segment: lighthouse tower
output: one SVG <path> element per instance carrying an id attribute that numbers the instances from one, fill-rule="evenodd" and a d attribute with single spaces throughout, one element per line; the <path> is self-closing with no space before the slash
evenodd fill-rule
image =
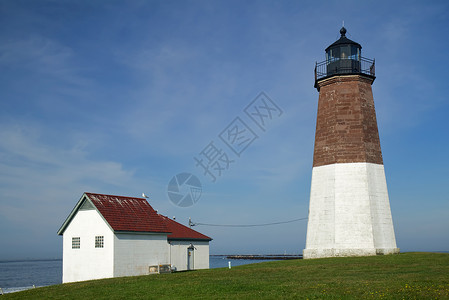
<path id="1" fill-rule="evenodd" d="M 316 64 L 315 73 L 315 87 L 319 92 L 318 108 L 315 141 L 306 246 L 303 252 L 304 259 L 311 258 L 345 256 L 362 256 L 398 253 L 395 237 L 389 201 L 371 85 L 375 79 L 375 66 L 374 61 L 361 56 L 361 45 L 347 38 L 344 26 L 340 31 L 341 37 L 326 49 L 326 61 Z"/>

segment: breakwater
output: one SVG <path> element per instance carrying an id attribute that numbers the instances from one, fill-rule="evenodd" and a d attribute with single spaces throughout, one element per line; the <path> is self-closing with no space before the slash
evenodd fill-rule
<path id="1" fill-rule="evenodd" d="M 302 255 L 294 254 L 278 254 L 264 255 L 252 254 L 250 255 L 210 255 L 213 256 L 220 257 L 224 257 L 228 259 L 235 259 L 254 260 L 285 260 L 298 259 L 302 259 Z"/>

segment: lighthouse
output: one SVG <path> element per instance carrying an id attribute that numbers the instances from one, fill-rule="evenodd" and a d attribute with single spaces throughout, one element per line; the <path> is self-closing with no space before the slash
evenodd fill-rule
<path id="1" fill-rule="evenodd" d="M 312 176 L 306 244 L 303 254 L 304 259 L 326 257 L 351 256 L 366 256 L 399 253 L 396 243 L 381 150 L 372 90 L 371 86 L 375 79 L 375 61 L 361 56 L 362 46 L 346 37 L 346 30 L 343 26 L 340 31 L 341 37 L 335 42 L 325 49 L 326 60 L 315 65 L 315 86 L 319 94 Z"/>

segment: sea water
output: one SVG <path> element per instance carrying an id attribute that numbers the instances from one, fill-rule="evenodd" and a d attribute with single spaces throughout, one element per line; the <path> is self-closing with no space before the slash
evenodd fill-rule
<path id="1" fill-rule="evenodd" d="M 62 281 L 62 260 L 24 260 L 22 261 L 0 261 L 0 287 L 4 293 L 7 293 L 24 290 L 35 287 L 46 286 L 61 283 Z"/>
<path id="2" fill-rule="evenodd" d="M 39 287 L 53 285 L 62 283 L 62 260 L 57 259 L 55 260 L 28 260 L 6 261 L 0 261 L 0 287 L 4 293 L 9 293 L 29 289 L 35 287 Z M 230 261 L 232 267 L 247 264 L 260 262 L 263 260 L 234 260 L 219 256 L 210 256 L 210 268 L 227 268 Z"/>

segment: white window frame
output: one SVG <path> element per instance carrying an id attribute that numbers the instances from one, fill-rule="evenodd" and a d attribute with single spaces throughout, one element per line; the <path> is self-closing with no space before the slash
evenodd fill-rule
<path id="1" fill-rule="evenodd" d="M 72 237 L 72 249 L 80 249 L 80 237 Z"/>
<path id="2" fill-rule="evenodd" d="M 95 248 L 104 248 L 104 236 L 95 236 Z"/>

